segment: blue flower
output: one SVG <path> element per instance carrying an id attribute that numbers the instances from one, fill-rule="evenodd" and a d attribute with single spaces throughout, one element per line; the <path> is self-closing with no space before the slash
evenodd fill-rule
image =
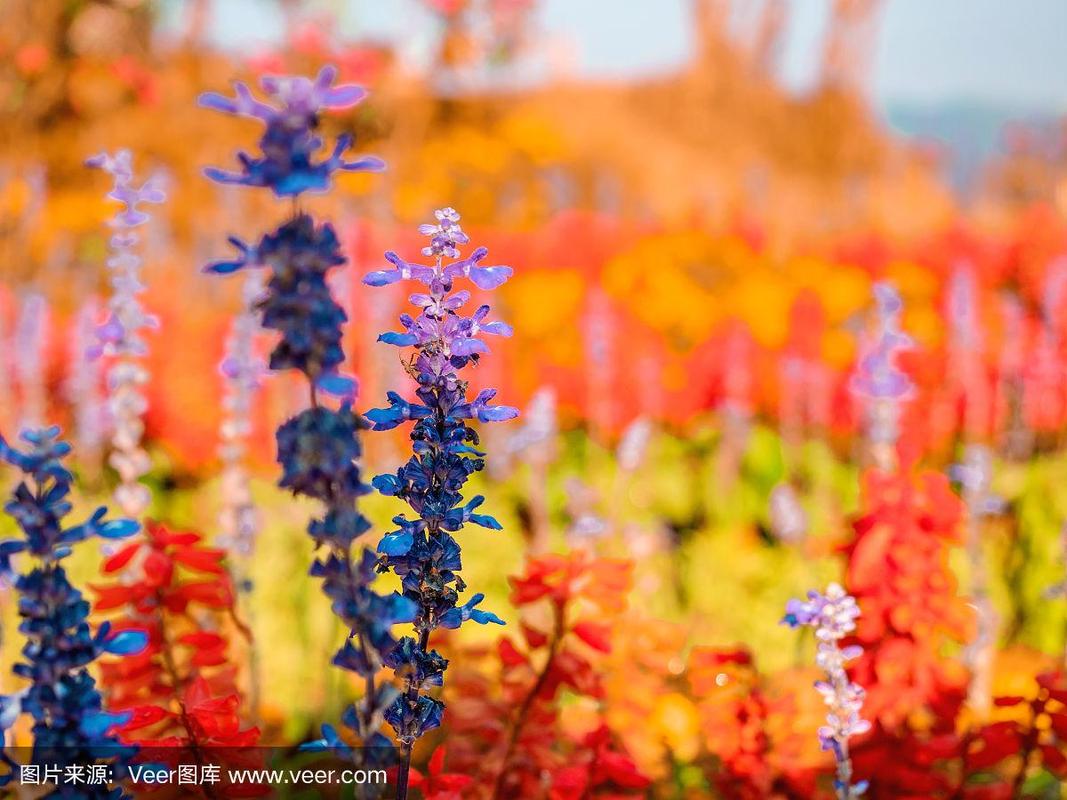
<path id="1" fill-rule="evenodd" d="M 429 696 L 420 694 L 413 701 L 402 693 L 385 713 L 385 720 L 393 727 L 402 743 L 408 747 L 427 732 L 440 726 L 446 704 Z"/>
<path id="2" fill-rule="evenodd" d="M 310 215 L 298 214 L 253 244 L 231 236 L 236 255 L 207 265 L 206 273 L 226 275 L 251 267 L 270 269 L 266 290 L 255 305 L 263 326 L 281 335 L 269 358 L 271 370 L 296 370 L 308 380 L 311 405 L 285 422 L 276 430 L 277 460 L 283 469 L 279 485 L 298 495 L 319 500 L 323 511 L 308 522 L 308 533 L 322 550 L 313 562 L 309 574 L 319 580 L 348 636 L 331 661 L 335 666 L 360 676 L 368 690 L 360 700 L 346 709 L 340 721 L 363 740 L 359 751 L 347 746 L 332 726 L 323 726 L 323 737 L 309 744 L 307 749 L 330 749 L 366 765 L 381 764 L 388 741 L 380 732 L 381 720 L 396 698 L 396 689 L 375 682 L 382 660 L 398 645 L 391 628 L 415 620 L 417 604 L 398 593 L 378 594 L 371 587 L 379 572 L 379 558 L 368 546 L 357 550 L 356 543 L 371 527 L 356 503 L 369 489 L 361 479 L 359 431 L 368 424 L 351 409 L 357 382 L 337 371 L 344 362 L 343 327 L 348 317 L 331 292 L 327 274 L 345 263 L 337 235 L 330 224 L 317 225 Z M 381 169 L 379 159 L 344 160 L 351 137 L 340 136 L 330 156 L 322 156 L 323 142 L 316 133 L 323 110 L 346 108 L 358 103 L 366 93 L 357 86 L 334 86 L 335 69 L 326 66 L 315 79 L 264 77 L 259 83 L 272 102 L 258 101 L 244 84 L 237 84 L 235 99 L 211 93 L 200 97 L 201 106 L 257 119 L 265 124 L 259 155 L 238 154 L 241 170 L 233 174 L 209 168 L 207 177 L 222 182 L 270 188 L 278 197 L 328 189 L 333 172 Z M 382 414 L 381 422 L 419 415 L 417 407 L 400 405 Z M 341 399 L 336 408 L 326 404 L 325 394 Z"/>
<path id="3" fill-rule="evenodd" d="M 72 545 L 89 537 L 122 538 L 136 533 L 140 526 L 129 520 L 105 520 L 106 509 L 99 509 L 84 523 L 65 528 L 63 519 L 72 511 L 68 497 L 73 479 L 61 461 L 71 450 L 59 437 L 58 427 L 22 433 L 28 448 L 21 451 L 0 438 L 0 459 L 20 470 L 24 475 L 5 508 L 21 529 L 24 538 L 0 542 L 0 567 L 11 573 L 13 556 L 24 553 L 36 559 L 35 567 L 17 576 L 14 586 L 19 598 L 20 631 L 26 638 L 21 660 L 12 668 L 15 675 L 30 682 L 23 694 L 0 697 L 0 732 L 6 731 L 23 712 L 33 718 L 33 763 L 60 766 L 108 761 L 119 774 L 133 750 L 121 747 L 109 731 L 125 719 L 103 712 L 101 697 L 87 667 L 102 654 L 130 655 L 141 652 L 148 642 L 145 632 L 131 630 L 113 634 L 107 622 L 93 634 L 88 624 L 89 604 L 70 582 L 60 561 L 71 553 Z M 86 787 L 82 797 L 120 796 L 104 786 Z"/>
<path id="4" fill-rule="evenodd" d="M 493 517 L 475 512 L 485 500 L 480 495 L 465 501 L 461 491 L 472 474 L 485 468 L 484 454 L 477 449 L 478 434 L 466 421 L 494 422 L 515 418 L 517 409 L 491 404 L 497 390 L 484 388 L 472 400 L 467 397 L 468 385 L 459 372 L 490 352 L 482 335 L 509 336 L 512 329 L 503 322 L 487 320 L 491 307 L 482 304 L 469 318 L 460 313 L 471 297 L 469 290 L 452 291 L 455 279 L 466 278 L 483 290 L 498 287 L 513 273 L 509 266 L 481 266 L 488 251 L 478 247 L 470 257 L 460 260 L 459 247 L 469 241 L 453 208 L 437 210 L 435 224 L 422 225 L 419 230 L 431 240 L 422 252 L 436 261 L 431 266 L 407 262 L 391 251 L 384 256 L 394 268 L 368 273 L 363 282 L 380 287 L 405 279 L 418 280 L 428 289 L 410 296 L 420 314 L 400 316 L 403 331 L 383 333 L 378 340 L 397 347 L 415 347 L 416 353 L 409 370 L 417 382 L 415 403 L 392 391 L 386 395 L 390 405 L 366 412 L 374 431 L 386 431 L 411 420 L 412 457 L 394 473 L 376 476 L 372 484 L 381 494 L 402 499 L 416 515 L 413 520 L 401 515 L 393 519 L 398 528 L 382 537 L 377 548 L 384 566 L 400 577 L 403 594 L 415 604 L 417 638 L 405 637 L 383 663 L 392 667 L 406 687 L 385 715 L 405 749 L 405 770 L 412 742 L 439 723 L 444 706 L 423 691 L 441 685 L 447 662 L 426 648 L 429 635 L 437 627 L 457 628 L 465 621 L 504 624 L 498 616 L 476 608 L 485 596 L 477 593 L 465 604 L 458 602 L 465 585 L 461 577 L 461 548 L 454 536 L 469 522 L 499 531 L 501 526 Z"/>
<path id="5" fill-rule="evenodd" d="M 237 259 L 209 264 L 206 271 L 218 274 L 227 274 L 249 266 L 270 267 L 271 275 L 264 295 L 254 306 L 262 313 L 262 326 L 282 334 L 271 354 L 269 366 L 273 370 L 297 369 L 305 373 L 312 382 L 322 383 L 336 377 L 334 372 L 344 359 L 341 341 L 343 324 L 348 320 L 345 312 L 332 296 L 327 280 L 328 271 L 345 263 L 338 238 L 332 226 L 325 224 L 317 227 L 310 216 L 302 214 L 285 223 L 253 247 L 233 237 L 229 240 L 239 249 Z"/>
<path id="6" fill-rule="evenodd" d="M 319 192 L 328 190 L 334 171 L 379 171 L 385 167 L 381 160 L 370 156 L 350 161 L 343 157 L 353 138 L 346 134 L 339 136 L 331 154 L 325 158 L 319 158 L 325 143 L 317 134 L 320 114 L 326 110 L 350 108 L 364 98 L 366 92 L 358 86 L 332 86 L 337 70 L 327 65 L 314 80 L 302 77 L 264 77 L 259 84 L 273 103 L 257 101 L 244 83 L 235 83 L 236 97 L 231 99 L 213 92 L 202 94 L 199 102 L 202 107 L 259 120 L 266 126 L 259 143 L 260 156 L 238 153 L 241 171 L 229 172 L 215 168 L 207 168 L 204 175 L 217 182 L 269 188 L 278 196 L 296 196 L 306 191 Z"/>
<path id="7" fill-rule="evenodd" d="M 390 667 L 406 678 L 410 678 L 411 683 L 421 689 L 443 684 L 443 675 L 449 661 L 433 650 L 428 651 L 421 648 L 413 637 L 403 637 L 386 656 L 383 662 L 385 666 Z"/>
<path id="8" fill-rule="evenodd" d="M 484 594 L 478 592 L 465 604 L 451 609 L 441 616 L 440 627 L 452 629 L 457 628 L 464 622 L 470 620 L 483 625 L 491 622 L 503 626 L 505 622 L 494 613 L 475 608 L 484 598 Z"/>
<path id="9" fill-rule="evenodd" d="M 340 495 L 355 497 L 369 491 L 361 481 L 357 463 L 361 451 L 356 436 L 361 420 L 346 404 L 337 411 L 321 406 L 306 409 L 284 423 L 277 431 L 277 459 L 284 471 L 279 485 L 296 493 L 323 500 L 329 500 Z"/>

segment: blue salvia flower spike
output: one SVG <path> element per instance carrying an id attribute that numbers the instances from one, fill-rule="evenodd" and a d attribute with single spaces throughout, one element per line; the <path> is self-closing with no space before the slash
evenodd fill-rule
<path id="1" fill-rule="evenodd" d="M 359 431 L 368 424 L 351 407 L 358 389 L 355 379 L 339 372 L 344 360 L 342 331 L 348 317 L 331 292 L 327 274 L 346 263 L 334 228 L 300 212 L 254 244 L 230 236 L 235 255 L 206 265 L 205 272 L 226 275 L 248 268 L 266 269 L 267 281 L 261 297 L 252 304 L 262 326 L 280 335 L 268 359 L 271 370 L 294 370 L 302 374 L 310 386 L 311 405 L 281 425 L 276 432 L 277 459 L 283 470 L 280 485 L 295 494 L 320 500 L 325 513 L 309 522 L 308 531 L 316 546 L 326 551 L 313 562 L 309 573 L 320 580 L 334 612 L 350 634 L 333 659 L 333 665 L 360 676 L 366 689 L 360 702 L 345 709 L 341 721 L 357 735 L 366 749 L 361 754 L 345 745 L 334 727 L 323 725 L 323 737 L 307 745 L 372 763 L 392 745 L 379 728 L 385 711 L 398 693 L 392 685 L 376 683 L 375 677 L 397 642 L 390 631 L 394 624 L 414 620 L 416 605 L 398 593 L 381 596 L 370 588 L 378 573 L 378 558 L 373 551 L 356 545 L 371 526 L 358 509 L 358 498 L 371 490 L 361 479 Z M 265 126 L 258 156 L 239 154 L 240 172 L 206 169 L 207 176 L 216 181 L 269 189 L 280 198 L 328 190 L 334 172 L 380 170 L 383 162 L 370 156 L 348 161 L 342 156 L 352 142 L 346 135 L 339 138 L 331 153 L 323 158 L 324 143 L 317 133 L 322 112 L 351 107 L 366 95 L 357 86 L 334 86 L 335 70 L 327 66 L 313 79 L 301 77 L 264 77 L 259 83 L 269 102 L 257 100 L 247 86 L 238 82 L 234 99 L 211 93 L 200 97 L 201 106 L 261 121 Z M 323 402 L 326 395 L 338 398 L 335 408 Z"/>
<path id="2" fill-rule="evenodd" d="M 22 713 L 32 717 L 33 750 L 31 757 L 33 764 L 61 768 L 106 764 L 115 780 L 123 779 L 125 767 L 137 748 L 123 746 L 109 731 L 127 720 L 129 715 L 104 712 L 102 698 L 87 667 L 103 654 L 129 655 L 141 652 L 147 644 L 147 634 L 132 629 L 114 634 L 107 622 L 93 632 L 88 624 L 89 604 L 70 582 L 62 564 L 76 543 L 95 536 L 111 539 L 130 537 L 140 529 L 135 521 L 106 519 L 106 509 L 98 509 L 83 524 L 67 525 L 72 477 L 62 460 L 70 454 L 70 446 L 60 440 L 58 427 L 23 432 L 24 449 L 13 446 L 0 436 L 0 459 L 24 474 L 4 508 L 17 524 L 22 536 L 0 542 L 0 573 L 6 580 L 14 576 L 14 587 L 19 597 L 20 632 L 26 637 L 21 659 L 12 670 L 29 685 L 18 693 L 0 697 L 0 730 L 4 735 Z M 77 798 L 125 798 L 123 790 L 102 783 L 78 785 Z M 14 557 L 33 559 L 33 568 L 16 575 Z M 73 797 L 70 786 L 57 786 L 47 797 Z M 1 785 L 16 773 L 10 773 L 0 779 Z M 14 769 L 9 756 L 2 759 Z"/>
<path id="3" fill-rule="evenodd" d="M 460 313 L 471 297 L 469 290 L 452 291 L 456 279 L 465 278 L 484 290 L 498 287 L 513 274 L 509 266 L 482 266 L 488 251 L 479 247 L 469 258 L 461 258 L 460 247 L 470 241 L 459 225 L 460 215 L 451 207 L 435 211 L 436 222 L 420 226 L 420 233 L 431 238 L 421 254 L 434 260 L 430 265 L 411 263 L 390 252 L 385 257 L 393 268 L 372 272 L 363 279 L 370 286 L 385 286 L 401 280 L 419 280 L 427 289 L 409 298 L 419 310 L 418 316 L 401 315 L 403 331 L 383 333 L 378 339 L 386 344 L 416 349 L 407 369 L 417 385 L 413 402 L 394 392 L 387 393 L 389 405 L 366 413 L 374 430 L 385 431 L 410 421 L 413 455 L 396 473 L 377 476 L 372 483 L 380 493 L 405 500 L 415 515 L 394 517 L 397 529 L 385 535 L 377 547 L 384 566 L 400 577 L 404 596 L 416 606 L 415 636 L 403 637 L 386 662 L 404 682 L 406 688 L 387 711 L 386 718 L 396 732 L 402 751 L 397 798 L 406 798 L 412 746 L 419 737 L 441 724 L 444 704 L 424 690 L 441 686 L 448 661 L 429 648 L 429 637 L 436 628 L 457 628 L 464 622 L 505 624 L 496 614 L 476 608 L 485 596 L 478 593 L 463 605 L 458 598 L 466 587 L 461 577 L 461 549 L 453 535 L 470 522 L 496 531 L 502 527 L 493 517 L 476 512 L 484 500 L 480 495 L 466 501 L 461 492 L 470 475 L 485 468 L 483 454 L 477 448 L 479 437 L 468 421 L 490 422 L 510 420 L 519 414 L 515 408 L 492 404 L 497 391 L 485 388 L 471 400 L 461 371 L 490 351 L 482 335 L 509 336 L 512 329 L 502 322 L 487 320 L 490 308 L 483 304 L 469 317 Z"/>

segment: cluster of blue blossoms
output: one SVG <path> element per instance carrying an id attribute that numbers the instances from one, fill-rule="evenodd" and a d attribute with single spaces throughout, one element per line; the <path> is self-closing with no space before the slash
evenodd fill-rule
<path id="1" fill-rule="evenodd" d="M 485 499 L 478 495 L 466 501 L 461 492 L 470 475 L 485 468 L 484 453 L 478 450 L 479 437 L 468 421 L 492 422 L 512 419 L 519 413 L 512 407 L 490 405 L 496 391 L 487 388 L 468 400 L 468 384 L 459 373 L 489 351 L 480 334 L 509 336 L 512 329 L 502 322 L 486 322 L 490 307 L 482 305 L 468 318 L 458 313 L 471 299 L 469 290 L 452 291 L 455 280 L 468 277 L 480 289 L 495 289 L 512 275 L 509 267 L 480 265 L 488 251 L 480 247 L 467 259 L 459 259 L 459 246 L 468 242 L 453 208 L 436 211 L 437 224 L 423 225 L 419 231 L 431 239 L 422 252 L 433 259 L 433 265 L 408 263 L 392 252 L 385 255 L 394 268 L 368 273 L 363 282 L 378 287 L 409 278 L 424 283 L 427 291 L 411 294 L 410 301 L 422 311 L 417 317 L 401 315 L 404 332 L 390 332 L 378 337 L 385 343 L 417 350 L 408 368 L 416 383 L 416 402 L 407 402 L 397 393 L 388 393 L 389 406 L 367 412 L 374 430 L 385 431 L 411 421 L 412 457 L 393 474 L 378 475 L 372 482 L 381 494 L 401 498 L 415 514 L 394 517 L 397 529 L 384 536 L 378 547 L 384 566 L 401 578 L 404 597 L 416 606 L 415 637 L 405 636 L 386 658 L 406 687 L 385 714 L 403 748 L 398 797 L 406 791 L 407 765 L 414 740 L 441 723 L 444 704 L 423 691 L 441 686 L 448 661 L 427 645 L 435 628 L 458 628 L 464 621 L 504 624 L 498 616 L 476 608 L 485 597 L 479 593 L 460 605 L 460 594 L 466 587 L 460 575 L 462 550 L 453 535 L 468 522 L 495 530 L 501 527 L 493 517 L 476 512 Z"/>
<path id="2" fill-rule="evenodd" d="M 351 108 L 366 96 L 365 90 L 355 85 L 333 86 L 337 70 L 328 66 L 321 69 L 316 78 L 264 76 L 259 85 L 272 102 L 263 102 L 256 99 L 246 84 L 235 82 L 235 97 L 231 98 L 215 93 L 205 93 L 200 98 L 201 106 L 231 114 L 258 119 L 266 126 L 259 144 L 260 156 L 237 153 L 242 169 L 234 173 L 211 167 L 205 171 L 206 176 L 218 182 L 271 189 L 278 197 L 295 197 L 306 191 L 321 192 L 329 189 L 333 172 L 379 170 L 385 167 L 381 160 L 370 156 L 350 161 L 345 161 L 344 154 L 352 143 L 352 137 L 346 134 L 339 136 L 330 157 L 316 161 L 325 144 L 316 132 L 321 111 Z"/>
<path id="3" fill-rule="evenodd" d="M 343 361 L 342 328 L 347 316 L 331 294 L 327 274 L 345 262 L 334 230 L 301 212 L 253 245 L 231 237 L 237 256 L 210 264 L 206 271 L 224 275 L 248 267 L 269 267 L 271 277 L 259 306 L 264 326 L 281 334 L 269 360 L 272 369 L 293 369 L 305 374 L 311 388 L 311 406 L 283 424 L 277 432 L 278 459 L 284 470 L 280 486 L 322 502 L 326 511 L 307 528 L 315 543 L 329 550 L 311 566 L 351 634 L 333 663 L 364 678 L 367 689 L 361 702 L 348 708 L 341 720 L 360 737 L 365 747 L 389 743 L 376 727 L 383 718 L 393 727 L 403 750 L 397 797 L 405 797 L 411 746 L 421 735 L 440 724 L 444 705 L 424 691 L 442 685 L 447 660 L 427 646 L 435 628 L 456 628 L 465 621 L 504 623 L 497 616 L 477 608 L 484 595 L 476 594 L 463 604 L 460 547 L 453 535 L 468 522 L 498 530 L 498 521 L 477 511 L 484 498 L 465 500 L 460 492 L 470 475 L 486 466 L 470 421 L 493 422 L 517 416 L 515 408 L 491 405 L 495 390 L 484 390 L 470 400 L 459 372 L 489 350 L 480 335 L 511 335 L 505 323 L 487 321 L 489 306 L 482 305 L 468 318 L 457 313 L 471 298 L 469 290 L 452 291 L 455 280 L 465 277 L 483 291 L 498 287 L 512 274 L 507 266 L 484 266 L 485 247 L 461 260 L 459 247 L 468 242 L 453 209 L 441 209 L 436 222 L 419 228 L 431 240 L 422 253 L 434 260 L 430 266 L 406 262 L 392 251 L 385 256 L 394 268 L 369 274 L 364 283 L 377 287 L 408 278 L 423 282 L 428 291 L 410 296 L 422 313 L 400 317 L 405 331 L 381 335 L 382 342 L 418 350 L 408 369 L 417 382 L 415 403 L 389 392 L 389 405 L 366 414 L 375 430 L 388 430 L 410 420 L 414 455 L 394 474 L 377 476 L 372 483 L 380 493 L 405 500 L 415 517 L 396 516 L 397 529 L 381 539 L 377 554 L 365 548 L 356 556 L 352 546 L 370 527 L 356 503 L 369 489 L 361 480 L 359 430 L 368 423 L 351 408 L 357 384 L 338 371 Z M 271 188 L 278 197 L 325 190 L 334 171 L 381 169 L 378 159 L 343 160 L 349 141 L 341 136 L 331 156 L 316 161 L 324 142 L 315 134 L 322 110 L 352 105 L 364 96 L 358 87 L 332 87 L 333 71 L 327 67 L 315 78 L 266 78 L 260 85 L 274 103 L 261 103 L 240 83 L 234 100 L 210 93 L 200 99 L 203 106 L 260 120 L 266 125 L 258 156 L 240 155 L 242 172 L 206 171 L 213 180 Z M 391 570 L 400 578 L 403 592 L 380 596 L 370 588 L 377 573 Z M 349 750 L 336 730 L 327 725 L 315 746 L 343 752 Z M 382 666 L 393 668 L 404 688 L 375 684 L 375 675 Z M 394 639 L 393 625 L 413 622 L 416 635 Z M 338 397 L 336 409 L 320 402 L 320 392 Z"/>
<path id="4" fill-rule="evenodd" d="M 348 318 L 331 293 L 327 274 L 345 263 L 335 231 L 329 224 L 318 225 L 308 214 L 298 213 L 253 246 L 232 237 L 237 257 L 209 264 L 206 271 L 224 275 L 248 267 L 270 269 L 265 293 L 257 303 L 263 326 L 280 334 L 269 360 L 273 370 L 293 369 L 305 375 L 311 388 L 311 405 L 283 424 L 277 431 L 277 459 L 283 470 L 280 486 L 323 503 L 324 513 L 310 522 L 307 530 L 317 546 L 326 551 L 312 563 L 311 575 L 320 578 L 333 610 L 350 632 L 332 663 L 363 678 L 366 690 L 362 699 L 345 710 L 341 721 L 361 739 L 363 762 L 378 760 L 392 745 L 379 729 L 380 721 L 399 693 L 392 685 L 375 685 L 375 676 L 397 644 L 390 627 L 414 619 L 416 606 L 398 593 L 379 595 L 370 587 L 378 571 L 378 557 L 371 549 L 354 550 L 356 541 L 371 527 L 356 504 L 371 489 L 361 480 L 359 431 L 367 424 L 352 408 L 357 383 L 337 371 L 344 360 L 341 328 Z M 326 67 L 314 78 L 263 78 L 260 86 L 274 103 L 259 102 L 243 84 L 237 84 L 235 100 L 209 93 L 200 99 L 205 107 L 259 119 L 266 127 L 257 157 L 240 153 L 241 173 L 206 170 L 209 179 L 272 189 L 275 195 L 296 197 L 306 191 L 325 191 L 334 172 L 381 169 L 383 163 L 371 157 L 345 162 L 343 155 L 351 140 L 342 135 L 329 158 L 316 160 L 324 142 L 317 134 L 321 111 L 354 106 L 365 94 L 356 86 L 333 86 L 334 69 Z M 352 753 L 333 726 L 324 725 L 323 738 L 312 746 Z M 337 398 L 335 407 L 323 403 L 323 394 Z"/>
<path id="5" fill-rule="evenodd" d="M 93 633 L 88 625 L 89 604 L 70 582 L 62 563 L 77 543 L 93 537 L 120 539 L 136 534 L 140 525 L 128 519 L 108 520 L 102 507 L 83 523 L 65 528 L 64 518 L 73 510 L 69 498 L 73 477 L 61 462 L 71 448 L 59 439 L 58 427 L 24 432 L 25 449 L 17 449 L 0 437 L 0 459 L 24 473 L 5 509 L 21 529 L 22 537 L 0 542 L 0 577 L 6 580 L 15 576 L 13 557 L 30 556 L 36 564 L 15 578 L 21 632 L 26 641 L 13 673 L 30 684 L 19 694 L 0 696 L 0 732 L 6 732 L 22 713 L 32 717 L 33 750 L 31 762 L 40 766 L 86 769 L 89 764 L 107 764 L 111 780 L 118 780 L 135 748 L 122 747 L 108 731 L 127 720 L 126 715 L 104 712 L 100 693 L 86 667 L 104 653 L 123 655 L 138 653 L 147 645 L 146 634 L 134 630 L 113 633 L 106 621 Z M 125 796 L 121 789 L 103 783 L 91 785 L 59 785 L 48 797 L 116 798 Z M 1 786 L 15 776 L 15 763 L 6 754 L 1 756 L 11 771 L 0 779 Z"/>

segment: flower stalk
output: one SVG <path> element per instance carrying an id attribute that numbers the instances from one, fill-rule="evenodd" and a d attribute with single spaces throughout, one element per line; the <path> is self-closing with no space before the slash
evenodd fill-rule
<path id="1" fill-rule="evenodd" d="M 87 353 L 88 357 L 112 356 L 114 360 L 107 374 L 108 404 L 112 425 L 110 465 L 118 472 L 120 483 L 114 493 L 114 500 L 126 516 L 141 519 L 151 503 L 151 490 L 140 481 L 150 470 L 150 460 L 142 445 L 147 399 L 142 391 L 150 375 L 142 363 L 148 349 L 142 334 L 144 330 L 158 327 L 158 320 L 144 309 L 138 297 L 146 290 L 140 278 L 142 259 L 137 253 L 141 238 L 137 229 L 149 220 L 149 215 L 138 207 L 143 203 L 163 203 L 165 196 L 157 181 L 151 178 L 139 187 L 133 185 L 132 158 L 129 150 L 119 150 L 113 155 L 102 153 L 87 160 L 85 165 L 103 170 L 113 177 L 113 186 L 107 197 L 123 205 L 107 223 L 113 232 L 109 240 L 111 254 L 107 261 L 112 292 L 109 302 L 109 318 L 97 331 L 97 342 Z"/>
<path id="2" fill-rule="evenodd" d="M 139 530 L 137 522 L 124 519 L 106 520 L 106 508 L 99 508 L 81 524 L 65 525 L 72 508 L 69 498 L 74 478 L 62 461 L 70 452 L 70 446 L 59 439 L 59 427 L 24 431 L 25 450 L 16 448 L 0 437 L 0 460 L 18 469 L 23 476 L 3 510 L 17 522 L 21 537 L 0 541 L 0 575 L 6 580 L 15 576 L 14 587 L 19 596 L 20 632 L 25 636 L 22 657 L 12 669 L 15 676 L 29 683 L 21 692 L 0 696 L 0 735 L 4 736 L 22 713 L 32 718 L 33 765 L 63 768 L 97 764 L 110 765 L 112 780 L 122 780 L 127 760 L 136 750 L 122 747 L 110 731 L 128 720 L 128 714 L 108 714 L 88 666 L 104 654 L 129 655 L 141 652 L 148 642 L 145 632 L 137 630 L 114 631 L 107 621 L 93 632 L 88 624 L 89 604 L 69 579 L 62 563 L 77 543 L 95 537 L 111 540 L 127 538 Z M 102 783 L 82 787 L 81 798 L 126 797 Z M 15 556 L 31 557 L 35 565 L 27 571 L 16 573 L 12 565 Z M 17 769 L 7 754 L 0 752 L 0 760 L 12 769 L 0 778 L 0 787 L 11 780 Z M 68 787 L 58 785 L 47 797 L 68 797 Z"/>
<path id="3" fill-rule="evenodd" d="M 826 725 L 819 728 L 818 735 L 822 749 L 833 751 L 836 768 L 834 787 L 837 800 L 853 800 L 862 796 L 868 787 L 866 780 L 853 784 L 853 768 L 849 750 L 849 740 L 870 730 L 872 724 L 859 716 L 865 694 L 864 688 L 851 681 L 844 664 L 862 655 L 862 648 L 857 645 L 841 647 L 841 641 L 855 629 L 855 620 L 861 612 L 854 598 L 836 583 L 831 583 L 825 594 L 810 590 L 806 601 L 790 600 L 782 623 L 794 628 L 804 626 L 814 628 L 818 646 L 816 661 L 827 677 L 814 684 L 829 709 Z"/>
<path id="4" fill-rule="evenodd" d="M 489 350 L 480 334 L 510 336 L 511 328 L 502 322 L 488 321 L 489 305 L 480 305 L 470 318 L 457 313 L 472 299 L 468 289 L 452 291 L 456 280 L 467 277 L 478 289 L 491 290 L 503 284 L 513 272 L 508 266 L 481 266 L 488 251 L 479 247 L 469 258 L 460 258 L 459 247 L 470 241 L 459 225 L 459 214 L 452 208 L 435 211 L 436 223 L 420 226 L 420 232 L 431 240 L 421 253 L 433 260 L 431 266 L 407 262 L 391 251 L 384 256 L 394 268 L 369 273 L 363 281 L 370 286 L 383 286 L 402 280 L 418 280 L 427 290 L 410 295 L 410 302 L 422 311 L 416 318 L 404 313 L 400 318 L 405 331 L 383 333 L 378 340 L 399 347 L 416 348 L 406 368 L 416 383 L 416 401 L 409 402 L 393 391 L 387 394 L 390 406 L 371 410 L 366 415 L 376 431 L 384 431 L 412 421 L 413 456 L 393 474 L 377 475 L 372 484 L 382 494 L 404 500 L 415 514 L 411 519 L 401 513 L 392 520 L 399 528 L 385 535 L 378 546 L 383 569 L 391 570 L 401 579 L 404 598 L 415 607 L 414 636 L 403 636 L 384 661 L 404 683 L 404 690 L 384 715 L 393 728 L 401 747 L 397 800 L 407 798 L 411 753 L 415 741 L 441 723 L 445 705 L 427 692 L 442 685 L 448 661 L 429 647 L 430 635 L 438 628 L 458 628 L 464 621 L 504 624 L 497 615 L 476 608 L 485 596 L 479 592 L 460 606 L 459 595 L 467 587 L 460 575 L 461 547 L 453 535 L 470 522 L 496 531 L 502 527 L 493 517 L 476 512 L 485 499 L 478 495 L 465 502 L 461 492 L 470 475 L 485 468 L 484 452 L 478 450 L 479 436 L 466 421 L 495 422 L 517 417 L 515 408 L 490 405 L 497 391 L 486 388 L 468 400 L 468 382 L 459 376 L 462 369 L 477 364 Z"/>
<path id="5" fill-rule="evenodd" d="M 357 541 L 371 526 L 357 508 L 358 498 L 371 490 L 361 481 L 359 431 L 366 425 L 352 407 L 358 389 L 355 380 L 338 371 L 345 359 L 341 340 L 347 316 L 331 292 L 328 280 L 330 271 L 347 263 L 332 225 L 319 224 L 299 207 L 298 198 L 305 192 L 327 191 L 336 172 L 379 170 L 385 166 L 375 157 L 346 160 L 351 136 L 339 136 L 329 157 L 320 158 L 324 142 L 317 132 L 323 111 L 354 107 L 366 94 L 360 86 L 333 85 L 336 70 L 325 66 L 314 79 L 299 77 L 263 77 L 259 83 L 269 102 L 256 99 L 248 87 L 238 82 L 234 99 L 210 92 L 199 99 L 203 107 L 257 120 L 265 126 L 258 157 L 242 154 L 238 173 L 209 168 L 204 173 L 217 182 L 270 189 L 276 197 L 292 199 L 291 217 L 253 245 L 231 236 L 237 256 L 207 265 L 206 272 L 223 275 L 249 268 L 268 270 L 264 289 L 252 304 L 261 325 L 279 335 L 268 361 L 271 370 L 294 370 L 307 381 L 309 405 L 276 430 L 277 458 L 283 472 L 279 485 L 297 495 L 319 500 L 324 513 L 309 523 L 308 532 L 320 554 L 311 565 L 310 574 L 319 579 L 348 635 L 332 664 L 359 676 L 364 686 L 364 697 L 344 710 L 341 721 L 359 738 L 364 749 L 358 753 L 346 744 L 333 726 L 324 724 L 322 738 L 304 746 L 309 749 L 328 749 L 366 765 L 383 762 L 389 741 L 379 730 L 385 711 L 397 695 L 394 687 L 375 683 L 385 657 L 396 645 L 390 627 L 414 617 L 414 604 L 397 593 L 377 595 L 371 586 L 376 576 L 377 556 L 368 548 L 359 549 Z"/>

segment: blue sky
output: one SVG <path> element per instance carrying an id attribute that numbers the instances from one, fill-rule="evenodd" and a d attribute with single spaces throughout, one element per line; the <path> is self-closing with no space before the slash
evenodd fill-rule
<path id="1" fill-rule="evenodd" d="M 1067 0 L 885 0 L 872 66 L 871 85 L 872 99 L 882 110 L 894 104 L 933 106 L 949 101 L 964 101 L 1023 111 L 1067 113 Z M 561 43 L 579 70 L 588 75 L 621 77 L 668 69 L 684 60 L 691 44 L 687 24 L 687 0 L 541 0 L 539 25 L 550 39 Z M 413 0 L 320 0 L 319 5 L 339 13 L 346 32 L 372 32 L 397 40 L 413 61 L 424 54 L 429 40 L 426 19 Z M 782 81 L 799 92 L 811 83 L 830 0 L 787 0 L 792 17 L 782 67 Z M 280 35 L 280 22 L 271 0 L 216 0 L 215 37 L 229 45 L 248 47 Z"/>

